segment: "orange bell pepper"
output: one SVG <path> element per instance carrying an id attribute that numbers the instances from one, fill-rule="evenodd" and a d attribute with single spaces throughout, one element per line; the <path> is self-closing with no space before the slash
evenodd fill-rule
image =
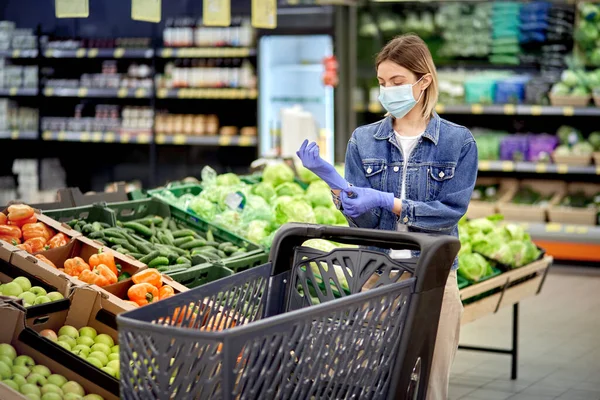
<path id="1" fill-rule="evenodd" d="M 165 286 L 160 287 L 159 292 L 159 300 L 162 300 L 175 295 L 174 290 L 171 286 L 167 285 L 163 285 Z"/>
<path id="2" fill-rule="evenodd" d="M 112 272 L 110 268 L 105 265 L 101 264 L 90 270 L 84 270 L 78 278 L 83 281 L 90 284 L 94 284 L 101 287 L 106 286 L 113 284 L 117 282 L 117 276 Z"/>
<path id="3" fill-rule="evenodd" d="M 57 268 L 55 264 L 50 260 L 46 257 L 43 255 L 39 254 L 34 256 L 40 260 L 53 267 L 53 268 Z"/>
<path id="4" fill-rule="evenodd" d="M 47 243 L 50 249 L 53 249 L 59 247 L 65 246 L 68 242 L 68 237 L 63 233 L 59 233 L 50 238 Z M 90 264 L 91 266 L 91 261 Z"/>
<path id="5" fill-rule="evenodd" d="M 0 236 L 0 240 L 2 240 L 11 244 L 14 246 L 17 246 L 21 244 L 21 240 L 18 238 L 11 237 L 5 236 Z"/>
<path id="6" fill-rule="evenodd" d="M 74 257 L 76 258 L 67 259 L 64 264 L 64 269 L 67 274 L 72 276 L 79 277 L 82 272 L 86 270 L 91 271 L 91 267 L 80 257 Z"/>
<path id="7" fill-rule="evenodd" d="M 7 216 L 5 214 L 1 213 L 0 214 L 0 225 L 6 225 L 8 222 Z"/>
<path id="8" fill-rule="evenodd" d="M 27 242 L 26 243 L 20 244 L 15 247 L 17 247 L 22 250 L 24 250 L 29 253 L 32 254 L 33 252 L 33 248 L 31 244 L 32 243 Z"/>
<path id="9" fill-rule="evenodd" d="M 35 211 L 32 207 L 24 204 L 16 204 L 8 207 L 8 219 L 11 221 L 15 221 L 24 220 L 29 218 L 34 215 Z"/>
<path id="10" fill-rule="evenodd" d="M 102 264 L 110 268 L 113 273 L 118 276 L 118 271 L 115 262 L 114 255 L 109 252 L 103 252 L 101 248 L 98 253 L 91 256 L 89 260 L 89 265 L 93 268 L 101 264 Z"/>
<path id="11" fill-rule="evenodd" d="M 159 290 L 154 286 L 145 282 L 135 284 L 129 288 L 128 293 L 127 293 L 130 300 L 133 301 L 139 305 L 142 306 L 159 300 Z"/>
<path id="12" fill-rule="evenodd" d="M 22 232 L 20 228 L 15 226 L 5 225 L 0 225 L 0 237 L 6 237 L 10 238 L 19 239 L 22 237 Z"/>
<path id="13" fill-rule="evenodd" d="M 44 225 L 43 223 L 44 227 L 46 233 L 45 236 L 47 240 L 49 240 L 56 235 L 56 233 L 52 228 L 45 224 Z"/>
<path id="14" fill-rule="evenodd" d="M 10 225 L 13 225 L 19 227 L 21 227 L 26 224 L 36 223 L 37 221 L 37 217 L 35 214 L 29 218 L 21 220 L 13 221 L 8 221 L 9 226 Z"/>
<path id="15" fill-rule="evenodd" d="M 29 243 L 30 244 L 32 248 L 32 252 L 34 253 L 46 250 L 50 249 L 49 248 L 46 244 L 47 244 L 47 240 L 43 237 L 35 237 L 25 241 L 25 243 Z"/>
<path id="16" fill-rule="evenodd" d="M 24 240 L 28 240 L 33 238 L 42 237 L 48 240 L 52 236 L 48 236 L 48 232 L 47 232 L 45 224 L 40 222 L 36 223 L 28 224 L 23 225 L 21 229 Z"/>
<path id="17" fill-rule="evenodd" d="M 132 277 L 133 282 L 136 284 L 145 282 L 151 284 L 157 288 L 161 288 L 162 284 L 162 275 L 155 269 L 147 269 L 134 274 Z"/>

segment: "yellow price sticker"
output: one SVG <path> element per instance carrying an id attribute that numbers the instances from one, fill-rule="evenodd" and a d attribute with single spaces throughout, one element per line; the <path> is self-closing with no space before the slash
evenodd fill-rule
<path id="1" fill-rule="evenodd" d="M 228 146 L 230 145 L 232 141 L 232 137 L 230 136 L 220 136 L 219 139 L 218 144 L 221 146 Z"/>
<path id="2" fill-rule="evenodd" d="M 132 0 L 131 15 L 133 20 L 137 20 L 141 21 L 157 23 L 161 21 L 161 0 Z"/>
<path id="3" fill-rule="evenodd" d="M 89 17 L 89 4 L 88 0 L 55 0 L 55 14 L 57 18 L 85 18 Z"/>
<path id="4" fill-rule="evenodd" d="M 445 106 L 442 104 L 437 104 L 435 109 L 438 114 L 441 114 L 445 112 Z"/>
<path id="5" fill-rule="evenodd" d="M 103 137 L 102 133 L 100 132 L 94 132 L 92 135 L 92 142 L 101 142 Z"/>
<path id="6" fill-rule="evenodd" d="M 507 115 L 514 115 L 516 112 L 516 108 L 514 104 L 505 104 L 503 108 L 504 114 Z"/>
<path id="7" fill-rule="evenodd" d="M 504 172 L 510 172 L 514 171 L 515 167 L 515 165 L 513 162 L 509 161 L 503 161 L 501 165 L 501 170 Z"/>
<path id="8" fill-rule="evenodd" d="M 257 28 L 268 29 L 272 29 L 276 28 L 277 24 L 277 4 L 276 0 L 251 0 L 251 23 L 253 27 Z"/>
<path id="9" fill-rule="evenodd" d="M 231 23 L 231 7 L 230 0 L 203 0 L 203 24 L 207 26 L 219 26 L 228 27 Z"/>
<path id="10" fill-rule="evenodd" d="M 574 107 L 570 106 L 566 106 L 568 107 L 563 107 L 563 115 L 566 116 L 573 116 L 574 114 Z"/>
<path id="11" fill-rule="evenodd" d="M 560 232 L 562 229 L 562 225 L 557 223 L 548 223 L 546 226 L 546 232 Z"/>
<path id="12" fill-rule="evenodd" d="M 242 146 L 246 147 L 247 146 L 251 146 L 253 143 L 253 137 L 249 136 L 241 136 L 239 139 L 239 145 Z"/>
<path id="13" fill-rule="evenodd" d="M 78 97 L 87 97 L 88 93 L 88 88 L 79 88 L 78 91 Z"/>
<path id="14" fill-rule="evenodd" d="M 484 110 L 483 106 L 480 104 L 473 104 L 471 107 L 471 113 L 474 114 L 478 115 L 479 114 L 483 114 L 483 110 Z"/>
<path id="15" fill-rule="evenodd" d="M 150 139 L 150 135 L 142 133 L 143 134 L 138 134 L 136 140 L 137 138 L 137 143 L 144 144 L 149 143 Z"/>
<path id="16" fill-rule="evenodd" d="M 557 172 L 560 174 L 567 174 L 568 172 L 568 165 L 566 164 L 557 164 Z"/>
<path id="17" fill-rule="evenodd" d="M 185 89 L 178 89 L 177 92 L 177 98 L 184 98 L 185 94 Z"/>
<path id="18" fill-rule="evenodd" d="M 157 134 L 156 137 L 156 143 L 159 144 L 164 144 L 166 141 L 166 135 L 162 134 Z"/>
<path id="19" fill-rule="evenodd" d="M 86 49 L 81 48 L 77 50 L 75 54 L 76 58 L 84 58 L 86 54 Z"/>
<path id="20" fill-rule="evenodd" d="M 542 114 L 542 110 L 543 110 L 542 106 L 536 105 L 535 105 L 531 107 L 531 115 L 536 116 L 538 116 Z"/>
<path id="21" fill-rule="evenodd" d="M 52 136 L 52 132 L 48 131 L 44 131 L 42 134 L 42 139 L 45 140 L 51 140 Z"/>
<path id="22" fill-rule="evenodd" d="M 66 132 L 64 131 L 60 131 L 59 133 L 58 131 L 57 140 L 60 141 L 64 141 L 67 137 Z"/>
<path id="23" fill-rule="evenodd" d="M 146 90 L 143 88 L 137 88 L 135 92 L 135 97 L 138 98 L 142 98 L 147 96 L 146 94 Z"/>
<path id="24" fill-rule="evenodd" d="M 54 88 L 45 88 L 44 93 L 45 96 L 49 97 L 53 96 L 54 92 Z"/>
<path id="25" fill-rule="evenodd" d="M 168 95 L 168 90 L 163 88 L 162 88 L 158 90 L 157 97 L 160 98 L 166 98 Z"/>
<path id="26" fill-rule="evenodd" d="M 548 165 L 544 163 L 537 163 L 535 167 L 536 174 L 537 173 L 546 173 L 548 168 Z"/>
<path id="27" fill-rule="evenodd" d="M 19 132 L 18 130 L 15 130 L 11 131 L 11 139 L 13 140 L 17 140 L 19 137 Z"/>
<path id="28" fill-rule="evenodd" d="M 587 234 L 589 230 L 588 227 L 584 226 L 577 226 L 575 232 L 575 233 L 580 234 Z"/>
<path id="29" fill-rule="evenodd" d="M 169 48 L 164 48 L 161 53 L 161 57 L 166 58 L 168 58 L 172 57 L 173 53 L 173 49 Z"/>
<path id="30" fill-rule="evenodd" d="M 88 51 L 88 58 L 94 58 L 98 56 L 98 52 L 99 52 L 97 48 L 93 48 Z"/>
<path id="31" fill-rule="evenodd" d="M 18 92 L 18 88 L 14 87 L 13 87 L 9 89 L 9 95 L 12 96 L 16 96 Z"/>
<path id="32" fill-rule="evenodd" d="M 117 97 L 119 98 L 123 98 L 127 97 L 128 93 L 128 89 L 126 88 L 120 88 L 117 92 Z"/>
<path id="33" fill-rule="evenodd" d="M 173 136 L 173 143 L 177 145 L 181 145 L 186 144 L 187 140 L 187 139 L 186 135 L 181 134 L 177 134 Z"/>
<path id="34" fill-rule="evenodd" d="M 522 223 L 518 225 L 523 229 L 526 230 L 530 229 L 529 228 L 529 224 L 527 223 Z"/>
<path id="35" fill-rule="evenodd" d="M 123 57 L 125 53 L 125 49 L 121 48 L 116 48 L 114 52 L 114 57 L 117 58 L 121 58 Z"/>
<path id="36" fill-rule="evenodd" d="M 90 133 L 88 132 L 82 132 L 80 135 L 80 141 L 83 142 L 88 142 L 90 139 Z"/>
<path id="37" fill-rule="evenodd" d="M 478 169 L 481 171 L 489 171 L 491 166 L 489 161 L 483 160 L 478 162 L 480 163 L 479 164 Z"/>
<path id="38" fill-rule="evenodd" d="M 252 99 L 256 99 L 258 95 L 258 93 L 256 89 L 251 89 L 249 92 L 248 98 Z"/>
<path id="39" fill-rule="evenodd" d="M 127 133 L 122 133 L 120 136 L 120 142 L 123 143 L 129 143 L 130 139 L 130 135 Z"/>
<path id="40" fill-rule="evenodd" d="M 19 49 L 15 49 L 14 51 L 13 49 L 12 56 L 14 58 L 19 58 L 21 54 L 21 53 Z"/>
<path id="41" fill-rule="evenodd" d="M 104 142 L 109 143 L 113 143 L 115 140 L 115 133 L 113 132 L 106 132 L 104 136 Z"/>
<path id="42" fill-rule="evenodd" d="M 600 175 L 600 165 L 597 165 L 596 168 L 596 175 Z"/>
<path id="43" fill-rule="evenodd" d="M 565 232 L 568 233 L 575 233 L 576 229 L 577 228 L 573 225 L 567 225 L 565 228 Z"/>

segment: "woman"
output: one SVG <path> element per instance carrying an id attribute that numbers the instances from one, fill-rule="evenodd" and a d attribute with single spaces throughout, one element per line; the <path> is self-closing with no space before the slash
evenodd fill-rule
<path id="1" fill-rule="evenodd" d="M 334 201 L 347 217 L 352 226 L 390 230 L 404 230 L 444 234 L 458 236 L 457 222 L 466 212 L 475 183 L 477 172 L 477 148 L 473 137 L 468 129 L 440 118 L 434 111 L 438 95 L 437 73 L 431 55 L 425 43 L 416 35 L 402 35 L 389 42 L 376 57 L 377 76 L 380 86 L 379 100 L 388 113 L 383 120 L 356 129 L 348 144 L 345 163 L 346 180 L 338 174 L 333 167 L 320 158 L 318 145 L 305 141 L 297 154 L 305 167 L 311 170 L 329 184 L 334 194 Z M 456 272 L 458 265 L 456 259 L 446 283 L 428 387 L 427 399 L 444 400 L 448 398 L 449 373 L 458 345 L 461 315 L 463 310 L 458 291 Z M 397 258 L 403 255 L 392 253 Z"/>

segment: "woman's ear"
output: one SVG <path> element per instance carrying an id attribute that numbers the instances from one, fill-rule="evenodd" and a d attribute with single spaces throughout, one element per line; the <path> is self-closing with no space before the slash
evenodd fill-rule
<path id="1" fill-rule="evenodd" d="M 423 91 L 427 89 L 432 82 L 432 78 L 433 79 L 431 74 L 427 74 L 423 76 L 421 82 L 421 88 Z"/>

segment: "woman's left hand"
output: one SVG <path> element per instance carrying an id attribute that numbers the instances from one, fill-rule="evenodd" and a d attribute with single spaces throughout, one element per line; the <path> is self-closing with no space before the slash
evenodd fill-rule
<path id="1" fill-rule="evenodd" d="M 383 208 L 389 211 L 393 211 L 394 205 L 394 197 L 393 193 L 383 192 L 374 189 L 355 187 L 354 186 L 344 189 L 341 193 L 341 200 L 344 214 L 352 218 L 356 218 L 374 208 Z"/>

